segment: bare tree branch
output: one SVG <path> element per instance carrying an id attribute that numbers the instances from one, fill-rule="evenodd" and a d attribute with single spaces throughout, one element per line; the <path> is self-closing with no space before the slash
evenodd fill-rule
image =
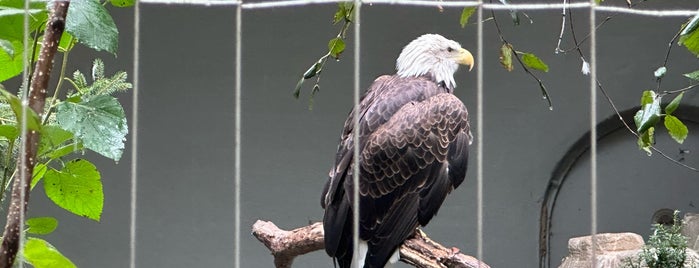
<path id="1" fill-rule="evenodd" d="M 19 249 L 22 219 L 20 215 L 25 215 L 28 202 L 32 175 L 36 159 L 36 155 L 40 138 L 39 133 L 34 130 L 29 130 L 22 142 L 22 150 L 18 159 L 17 169 L 15 178 L 13 183 L 10 204 L 7 215 L 7 220 L 3 235 L 0 251 L 0 267 L 12 267 Z M 50 3 L 50 13 L 44 36 L 40 53 L 33 73 L 29 91 L 28 105 L 38 116 L 42 114 L 47 94 L 47 89 L 54 58 L 57 51 L 59 41 L 64 30 L 69 1 L 55 1 Z M 18 178 L 27 178 L 22 181 Z"/>
<path id="2" fill-rule="evenodd" d="M 318 222 L 289 231 L 279 229 L 273 222 L 258 220 L 252 226 L 252 234 L 269 249 L 274 257 L 275 267 L 280 268 L 290 268 L 295 257 L 301 255 L 324 248 L 324 235 L 322 223 Z M 446 267 L 463 268 L 489 268 L 489 266 L 473 257 L 461 253 L 455 248 L 447 248 L 432 240 L 420 230 L 403 243 L 400 249 L 401 261 L 419 268 L 442 268 Z"/>

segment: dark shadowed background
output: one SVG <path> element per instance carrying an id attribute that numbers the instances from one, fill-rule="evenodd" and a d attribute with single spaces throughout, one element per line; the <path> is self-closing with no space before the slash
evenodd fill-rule
<path id="1" fill-rule="evenodd" d="M 232 267 L 234 247 L 234 190 L 233 181 L 235 8 L 142 4 L 141 21 L 138 196 L 137 241 L 137 263 L 139 267 Z M 343 121 L 352 106 L 353 31 L 341 61 L 327 63 L 312 110 L 308 110 L 308 93 L 312 83 L 306 85 L 299 101 L 291 93 L 301 74 L 327 50 L 327 41 L 336 35 L 339 27 L 330 24 L 336 5 L 315 5 L 300 7 L 244 11 L 242 50 L 242 220 L 241 267 L 272 267 L 272 258 L 266 249 L 249 234 L 252 223 L 258 219 L 270 220 L 283 228 L 294 228 L 322 219 L 320 192 L 332 162 Z M 551 67 L 548 73 L 536 73 L 546 83 L 555 107 L 550 112 L 535 83 L 517 64 L 510 74 L 498 62 L 500 42 L 491 20 L 484 25 L 484 61 L 485 85 L 484 121 L 485 261 L 493 267 L 536 267 L 538 259 L 539 210 L 547 183 L 559 161 L 589 129 L 589 78 L 581 74 L 581 62 L 576 52 L 554 54 L 561 20 L 560 10 L 527 12 L 534 24 L 522 17 L 522 24 L 514 27 L 507 12 L 496 12 L 504 33 L 517 50 L 536 53 Z M 699 174 L 670 163 L 656 154 L 649 158 L 637 149 L 635 137 L 620 128 L 599 142 L 599 232 L 633 231 L 647 237 L 653 213 L 662 207 L 697 213 Z M 129 254 L 130 145 L 122 158 L 118 163 L 88 154 L 102 172 L 105 195 L 104 212 L 100 223 L 71 215 L 44 198 L 41 186 L 33 191 L 30 216 L 58 216 L 60 228 L 46 238 L 80 267 L 127 267 Z M 642 91 L 656 87 L 653 71 L 662 64 L 670 40 L 687 18 L 663 18 L 617 15 L 598 30 L 598 78 L 621 110 L 637 107 Z M 361 83 L 365 89 L 377 75 L 394 73 L 394 62 L 403 46 L 422 33 L 440 33 L 476 53 L 476 25 L 459 26 L 460 9 L 377 5 L 362 6 Z M 552 226 L 552 265 L 560 264 L 568 238 L 589 233 L 589 156 L 583 155 L 571 169 L 557 203 Z M 465 254 L 476 255 L 475 145 L 466 182 L 450 196 L 425 232 L 445 245 L 459 247 Z M 80 48 L 71 55 L 70 73 L 76 68 L 88 73 L 93 57 L 104 58 L 108 73 L 125 70 L 133 77 L 133 9 L 110 8 L 121 33 L 118 58 Z M 682 146 L 673 142 L 662 129 L 656 146 L 688 165 L 699 166 L 699 119 L 682 106 L 678 112 L 687 114 L 690 136 Z M 682 47 L 673 48 L 663 88 L 668 90 L 683 88 L 690 82 L 680 75 L 699 69 L 699 61 Z M 470 108 L 474 128 L 476 72 L 458 71 L 456 94 Z M 297 258 L 295 267 L 332 267 L 331 261 L 322 251 Z M 643 2 L 642 8 L 699 8 L 695 0 Z M 572 12 L 579 39 L 587 34 L 587 9 Z M 599 122 L 614 114 L 601 93 L 598 100 Z M 682 103 L 686 107 L 699 105 L 698 93 L 689 91 Z M 132 115 L 130 94 L 121 94 L 128 115 Z M 572 48 L 569 27 L 564 36 L 564 48 Z M 623 5 L 624 1 L 609 0 L 604 4 Z M 598 13 L 599 21 L 611 14 Z"/>

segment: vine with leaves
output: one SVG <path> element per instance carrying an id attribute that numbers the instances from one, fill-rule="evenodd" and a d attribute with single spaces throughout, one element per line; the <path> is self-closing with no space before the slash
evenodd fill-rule
<path id="1" fill-rule="evenodd" d="M 76 267 L 74 263 L 40 236 L 54 232 L 59 222 L 53 217 L 32 217 L 23 222 L 19 215 L 24 215 L 31 190 L 42 181 L 45 195 L 58 206 L 76 215 L 99 222 L 102 213 L 104 198 L 100 173 L 96 166 L 81 156 L 86 149 L 116 161 L 121 158 L 128 129 L 124 109 L 114 94 L 126 91 L 132 87 L 123 70 L 107 76 L 103 61 L 97 58 L 93 62 L 89 77 L 79 70 L 74 71 L 71 77 L 65 76 L 70 53 L 77 44 L 116 55 L 118 44 L 118 30 L 106 6 L 123 7 L 133 6 L 135 0 L 28 1 L 20 0 L 0 0 L 0 67 L 0 83 L 12 79 L 20 79 L 22 84 L 16 95 L 0 85 L 0 202 L 10 204 L 0 255 L 0 267 L 11 267 L 17 258 L 35 267 Z M 55 52 L 62 54 L 58 80 L 51 96 L 46 93 Z M 25 70 L 25 61 L 36 66 Z M 11 184 L 12 190 L 9 201 L 7 189 Z M 30 32 L 25 33 L 25 20 Z M 23 71 L 29 74 L 18 78 Z M 18 248 L 22 239 L 24 248 Z"/>
<path id="2" fill-rule="evenodd" d="M 697 168 L 681 163 L 654 146 L 655 142 L 655 130 L 661 121 L 671 137 L 678 143 L 682 144 L 688 135 L 688 129 L 684 123 L 673 114 L 678 107 L 686 91 L 692 90 L 699 85 L 699 70 L 683 74 L 692 84 L 684 88 L 673 90 L 661 90 L 661 81 L 668 71 L 667 64 L 673 44 L 678 44 L 683 46 L 692 53 L 699 56 L 699 14 L 681 26 L 679 31 L 668 44 L 668 49 L 662 66 L 657 69 L 654 73 L 657 83 L 656 89 L 643 91 L 641 96 L 640 109 L 633 118 L 636 126 L 633 128 L 627 124 L 600 81 L 596 84 L 616 114 L 631 134 L 637 138 L 638 147 L 650 156 L 652 152 L 656 152 L 666 159 L 676 164 L 693 171 L 699 172 Z M 491 10 L 491 16 L 483 21 L 492 21 L 502 44 L 499 51 L 499 62 L 506 71 L 510 72 L 514 70 L 515 60 L 525 72 L 536 81 L 542 97 L 547 103 L 549 109 L 553 111 L 553 104 L 551 96 L 544 83 L 534 71 L 548 72 L 549 67 L 543 60 L 533 53 L 517 50 L 514 44 L 507 39 L 502 31 L 494 10 Z M 333 24 L 343 21 L 343 25 L 339 34 L 328 42 L 328 52 L 312 65 L 301 77 L 294 91 L 294 97 L 298 99 L 303 84 L 307 79 L 316 78 L 309 99 L 312 105 L 313 97 L 319 90 L 320 74 L 329 56 L 339 60 L 339 56 L 345 49 L 345 35 L 352 21 L 352 13 L 354 6 L 351 2 L 339 3 L 333 20 Z M 589 74 L 590 68 L 580 47 L 590 36 L 578 41 L 573 24 L 571 9 L 563 8 L 560 34 L 556 45 L 555 54 L 564 53 L 573 50 L 578 53 L 582 62 L 581 72 L 585 75 Z M 574 42 L 574 48 L 566 50 L 561 48 L 561 44 L 565 30 L 566 17 L 569 18 L 571 34 Z M 462 11 L 459 22 L 463 29 L 466 25 L 478 7 L 465 7 Z M 525 16 L 531 24 L 533 20 L 526 14 L 511 8 L 509 13 L 514 25 L 520 25 L 520 15 Z M 633 8 L 647 0 L 641 0 L 635 2 L 627 1 L 628 8 Z M 601 20 L 596 28 L 600 27 L 617 15 L 611 15 Z M 675 96 L 670 102 L 660 107 L 664 96 Z M 509 0 L 497 0 L 504 5 L 510 5 Z M 597 0 L 596 4 L 602 4 L 605 0 Z M 563 0 L 564 5 L 569 1 Z"/>

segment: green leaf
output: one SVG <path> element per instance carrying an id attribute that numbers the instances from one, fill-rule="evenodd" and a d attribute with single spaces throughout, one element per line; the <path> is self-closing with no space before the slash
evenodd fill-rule
<path id="1" fill-rule="evenodd" d="M 67 144 L 57 148 L 52 151 L 48 152 L 47 158 L 51 159 L 57 159 L 74 152 L 81 150 L 83 150 L 84 147 L 82 143 L 76 141 L 76 142 L 69 144 Z"/>
<path id="2" fill-rule="evenodd" d="M 690 21 L 690 25 L 687 25 L 682 32 L 678 41 L 678 44 L 685 46 L 689 51 L 699 57 L 699 32 L 696 26 L 690 27 L 691 23 L 696 23 L 696 16 Z"/>
<path id="3" fill-rule="evenodd" d="M 81 43 L 98 51 L 104 50 L 116 55 L 118 43 L 118 31 L 112 18 L 104 6 L 95 0 L 81 0 L 71 2 L 66 19 L 66 31 L 73 35 Z"/>
<path id="4" fill-rule="evenodd" d="M 670 135 L 675 141 L 681 144 L 686 138 L 688 134 L 688 129 L 685 124 L 680 121 L 677 117 L 667 114 L 664 119 L 664 124 Z"/>
<path id="5" fill-rule="evenodd" d="M 27 232 L 31 234 L 45 235 L 51 233 L 57 228 L 58 222 L 55 218 L 51 217 L 39 217 L 35 218 L 31 218 L 26 221 L 28 228 Z"/>
<path id="6" fill-rule="evenodd" d="M 12 140 L 16 139 L 19 135 L 19 131 L 17 127 L 13 125 L 0 125 L 0 136 L 7 138 L 7 140 Z"/>
<path id="7" fill-rule="evenodd" d="M 685 77 L 690 78 L 690 79 L 695 81 L 699 81 L 699 70 L 693 72 L 684 74 Z"/>
<path id="8" fill-rule="evenodd" d="M 657 96 L 655 92 L 651 90 L 647 90 L 642 93 L 642 95 L 640 104 L 643 108 L 644 105 L 653 103 L 655 101 L 656 97 Z"/>
<path id="9" fill-rule="evenodd" d="M 13 49 L 13 54 L 11 55 L 7 53 L 0 53 L 0 82 L 4 81 L 16 76 L 22 72 L 23 68 L 23 59 L 22 55 L 24 50 L 22 43 L 16 40 L 14 41 L 9 41 Z"/>
<path id="10" fill-rule="evenodd" d="M 22 253 L 25 261 L 32 265 L 35 268 L 54 268 L 58 267 L 63 268 L 75 268 L 76 266 L 67 258 L 60 253 L 56 248 L 46 241 L 42 239 L 31 237 L 29 237 L 26 242 Z"/>
<path id="11" fill-rule="evenodd" d="M 334 15 L 333 20 L 333 24 L 336 24 L 341 21 L 344 20 L 347 11 L 345 6 L 344 3 L 338 3 L 338 7 L 335 14 Z"/>
<path id="12" fill-rule="evenodd" d="M 15 55 L 14 50 L 14 45 L 9 41 L 4 39 L 0 39 L 0 49 L 6 53 L 8 55 L 10 59 L 13 59 Z"/>
<path id="13" fill-rule="evenodd" d="M 328 44 L 328 46 L 329 52 L 332 57 L 336 59 L 339 59 L 340 54 L 343 52 L 346 46 L 344 41 L 341 37 L 337 37 L 335 38 L 330 40 Z"/>
<path id="14" fill-rule="evenodd" d="M 535 55 L 531 53 L 522 53 L 522 60 L 524 64 L 528 67 L 541 71 L 546 72 L 548 72 L 549 68 L 542 60 Z"/>
<path id="15" fill-rule="evenodd" d="M 68 51 L 70 51 L 74 46 L 75 40 L 71 34 L 67 32 L 65 32 L 61 35 L 61 39 L 59 41 L 59 50 L 63 52 Z"/>
<path id="16" fill-rule="evenodd" d="M 511 45 L 507 44 L 503 44 L 500 49 L 500 62 L 504 69 L 510 72 L 513 70 L 513 64 L 512 60 L 513 50 Z"/>
<path id="17" fill-rule="evenodd" d="M 643 133 L 648 129 L 656 124 L 660 118 L 660 98 L 656 98 L 652 103 L 644 104 L 642 109 L 638 111 L 634 117 L 635 124 L 636 124 L 638 133 Z"/>
<path id="18" fill-rule="evenodd" d="M 21 101 L 18 97 L 7 91 L 3 89 L 0 89 L 0 94 L 10 105 L 16 117 L 18 122 L 17 126 L 19 128 L 23 114 L 27 114 L 26 122 L 27 124 L 27 128 L 33 130 L 40 130 L 41 124 L 39 117 L 30 107 L 22 105 Z"/>
<path id="19" fill-rule="evenodd" d="M 48 169 L 48 167 L 44 164 L 39 163 L 34 167 L 33 172 L 30 189 L 33 189 L 38 183 L 45 175 Z"/>
<path id="20" fill-rule="evenodd" d="M 464 7 L 464 8 L 460 17 L 460 24 L 463 29 L 467 24 L 469 19 L 474 13 L 477 9 L 476 7 Z"/>
<path id="21" fill-rule="evenodd" d="M 659 79 L 663 77 L 664 77 L 665 73 L 667 72 L 667 68 L 665 66 L 661 66 L 663 67 L 660 67 L 654 71 L 654 76 Z"/>
<path id="22" fill-rule="evenodd" d="M 99 222 L 102 211 L 104 199 L 100 174 L 94 165 L 88 161 L 83 159 L 77 159 L 67 163 L 61 171 L 53 169 L 48 170 L 44 177 L 44 188 L 47 196 L 57 205 L 77 215 L 85 217 Z"/>
<path id="23" fill-rule="evenodd" d="M 113 6 L 120 7 L 129 7 L 134 5 L 135 4 L 135 0 L 110 0 L 110 2 Z"/>
<path id="24" fill-rule="evenodd" d="M 61 146 L 65 142 L 73 138 L 73 133 L 65 130 L 55 125 L 46 125 L 42 127 L 40 143 L 38 153 L 39 156 L 44 156 L 44 154 L 50 153 Z"/>
<path id="25" fill-rule="evenodd" d="M 0 24 L 0 39 L 5 39 L 12 42 L 17 41 L 21 43 L 24 37 L 23 30 L 24 32 L 24 14 L 25 0 L 1 0 L 0 3 Z M 42 22 L 46 20 L 47 16 L 46 1 L 30 1 L 29 29 L 36 29 L 42 26 Z"/>
<path id="26" fill-rule="evenodd" d="M 354 4 L 351 2 L 341 2 L 339 3 L 338 4 L 338 8 L 336 12 L 333 17 L 333 24 L 337 24 L 338 22 L 343 21 L 351 22 L 352 20 Z"/>
<path id="27" fill-rule="evenodd" d="M 84 147 L 94 151 L 104 156 L 112 159 L 118 161 L 123 153 L 125 137 L 128 131 L 127 124 L 123 108 L 117 99 L 108 95 L 100 95 L 83 99 L 78 102 L 63 102 L 57 105 L 56 110 L 56 118 L 60 127 L 68 131 L 73 132 L 76 138 L 83 142 Z"/>
<path id="28" fill-rule="evenodd" d="M 648 155 L 648 156 L 652 155 L 651 147 L 654 143 L 654 127 L 650 127 L 648 130 L 640 134 L 637 143 L 639 147 L 639 149 L 644 150 Z"/>
<path id="29" fill-rule="evenodd" d="M 684 94 L 684 92 L 682 92 L 671 101 L 665 108 L 665 113 L 669 115 L 670 114 L 671 114 L 677 109 L 682 98 Z"/>

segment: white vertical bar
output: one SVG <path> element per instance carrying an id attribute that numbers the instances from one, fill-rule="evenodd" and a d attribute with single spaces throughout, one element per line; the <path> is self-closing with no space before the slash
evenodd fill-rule
<path id="1" fill-rule="evenodd" d="M 591 189 L 590 204 L 591 209 L 590 213 L 591 239 L 592 249 L 591 247 L 592 268 L 597 267 L 596 253 L 597 215 L 597 131 L 596 127 L 597 123 L 597 108 L 596 104 L 597 96 L 596 86 L 597 78 L 597 64 L 596 41 L 596 4 L 595 0 L 590 0 L 589 28 L 590 34 L 590 77 L 589 81 L 590 99 L 590 147 L 590 184 Z"/>
<path id="2" fill-rule="evenodd" d="M 19 216 L 19 229 L 24 230 L 25 228 L 24 224 L 26 215 L 25 192 L 24 185 L 26 185 L 27 177 L 26 172 L 20 170 L 26 168 L 26 143 L 28 131 L 26 113 L 22 113 L 20 118 L 21 122 L 21 139 L 18 158 L 20 158 L 19 165 L 17 169 L 20 175 L 20 185 L 23 186 L 16 189 L 20 191 Z M 22 82 L 23 88 L 21 97 L 23 109 L 30 109 L 28 106 L 28 93 L 31 88 L 29 81 L 30 71 L 32 62 L 30 60 L 30 48 L 29 44 L 30 40 L 29 29 L 29 7 L 30 0 L 25 0 L 24 2 L 23 39 L 23 73 Z M 19 231 L 19 245 L 17 251 L 17 255 L 14 262 L 17 263 L 19 268 L 24 268 L 24 261 L 22 260 L 25 236 L 23 231 Z"/>
<path id="3" fill-rule="evenodd" d="M 236 268 L 240 267 L 240 256 L 241 224 L 240 220 L 241 214 L 241 207 L 240 203 L 241 199 L 241 171 L 241 98 L 241 73 L 242 63 L 241 59 L 242 53 L 242 7 L 241 9 L 242 1 L 236 6 L 235 56 L 235 95 L 234 99 L 235 113 L 235 125 L 234 134 L 235 138 L 234 145 L 234 167 L 235 217 L 235 224 L 234 259 L 234 267 Z"/>
<path id="4" fill-rule="evenodd" d="M 132 104 L 132 132 L 131 147 L 132 151 L 131 156 L 131 179 L 130 222 L 130 239 L 129 268 L 136 268 L 136 227 L 137 209 L 138 161 L 138 122 L 139 92 L 140 84 L 139 80 L 140 74 L 139 70 L 140 54 L 140 1 L 136 1 L 134 8 L 134 30 L 133 53 L 133 81 Z"/>
<path id="5" fill-rule="evenodd" d="M 483 11 L 482 0 L 479 0 L 478 12 L 477 35 L 477 82 L 477 109 L 476 113 L 477 129 L 476 133 L 477 161 L 477 257 L 479 261 L 483 260 L 483 219 L 484 215 L 483 188 L 483 153 L 484 131 L 483 107 L 484 103 L 483 79 L 484 75 L 483 58 L 484 53 L 483 52 L 484 47 L 483 40 Z M 477 265 L 480 267 L 480 261 Z"/>
<path id="6" fill-rule="evenodd" d="M 360 95 L 360 33 L 361 19 L 360 15 L 361 5 L 361 0 L 354 0 L 354 20 L 355 24 L 354 45 L 355 48 L 354 53 L 354 93 L 353 138 L 354 143 L 353 160 L 353 214 L 353 243 L 354 249 L 353 260 L 352 262 L 354 267 L 361 268 L 364 264 L 360 264 L 358 255 L 359 251 L 359 169 L 359 134 L 360 130 L 359 121 L 360 113 L 359 109 Z"/>

